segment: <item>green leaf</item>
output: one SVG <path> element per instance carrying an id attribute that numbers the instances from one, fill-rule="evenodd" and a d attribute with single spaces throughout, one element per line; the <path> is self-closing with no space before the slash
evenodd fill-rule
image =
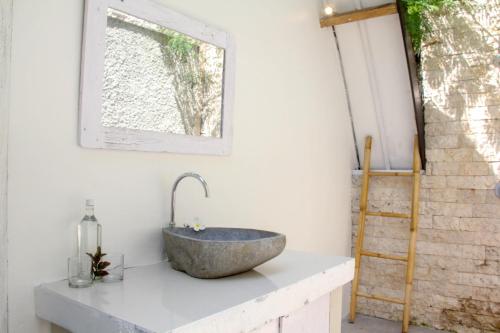
<path id="1" fill-rule="evenodd" d="M 406 13 L 405 17 L 406 29 L 411 37 L 414 50 L 416 54 L 420 54 L 423 41 L 425 40 L 428 34 L 432 32 L 432 27 L 429 18 L 432 15 L 439 15 L 438 13 L 450 10 L 468 1 L 469 0 L 401 0 Z"/>
<path id="2" fill-rule="evenodd" d="M 102 262 L 100 262 L 97 267 L 100 270 L 104 269 L 110 265 L 112 263 L 104 261 Z"/>
<path id="3" fill-rule="evenodd" d="M 110 274 L 108 272 L 104 270 L 99 270 L 101 271 L 96 271 L 94 274 L 95 276 L 100 277 L 106 276 Z"/>

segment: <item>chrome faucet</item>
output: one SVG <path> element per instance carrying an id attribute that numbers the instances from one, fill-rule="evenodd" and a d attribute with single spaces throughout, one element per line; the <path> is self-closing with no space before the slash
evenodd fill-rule
<path id="1" fill-rule="evenodd" d="M 208 198 L 209 196 L 208 184 L 207 183 L 204 179 L 203 177 L 196 173 L 189 172 L 183 174 L 178 177 L 174 183 L 172 190 L 171 197 L 171 214 L 169 226 L 171 228 L 175 227 L 175 205 L 176 191 L 177 187 L 181 180 L 185 178 L 190 177 L 197 179 L 203 186 L 205 193 L 205 197 Z"/>

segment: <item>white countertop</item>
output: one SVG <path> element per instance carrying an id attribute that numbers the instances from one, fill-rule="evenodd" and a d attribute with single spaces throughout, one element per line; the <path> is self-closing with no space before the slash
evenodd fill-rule
<path id="1" fill-rule="evenodd" d="M 39 317 L 54 323 L 76 333 L 92 332 L 97 333 L 131 332 L 166 333 L 222 333 L 247 332 L 271 320 L 287 314 L 349 282 L 353 279 L 354 259 L 345 257 L 324 256 L 292 251 L 284 251 L 281 255 L 249 272 L 221 279 L 207 280 L 197 279 L 171 269 L 168 262 L 128 269 L 123 282 L 109 284 L 97 283 L 87 289 L 77 289 L 69 288 L 66 280 L 42 285 L 35 289 L 36 312 Z"/>

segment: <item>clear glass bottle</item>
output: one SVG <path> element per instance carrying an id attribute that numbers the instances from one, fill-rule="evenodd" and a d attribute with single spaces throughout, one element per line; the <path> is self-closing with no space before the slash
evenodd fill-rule
<path id="1" fill-rule="evenodd" d="M 95 216 L 94 211 L 94 201 L 88 198 L 86 201 L 85 215 L 78 225 L 77 230 L 77 248 L 78 256 L 83 258 L 88 257 L 87 253 L 96 254 L 97 248 L 101 246 L 101 226 Z"/>

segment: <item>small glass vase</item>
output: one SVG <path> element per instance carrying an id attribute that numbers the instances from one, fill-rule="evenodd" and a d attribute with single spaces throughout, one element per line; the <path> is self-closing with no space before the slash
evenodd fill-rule
<path id="1" fill-rule="evenodd" d="M 103 261 L 109 262 L 111 264 L 105 268 L 107 275 L 104 275 L 100 280 L 105 283 L 109 283 L 122 281 L 124 277 L 124 255 L 120 253 L 108 253 L 103 257 Z"/>
<path id="2" fill-rule="evenodd" d="M 92 265 L 90 257 L 82 257 L 78 256 L 68 258 L 68 283 L 69 287 L 74 288 L 84 288 L 89 287 L 93 284 L 92 273 Z"/>

